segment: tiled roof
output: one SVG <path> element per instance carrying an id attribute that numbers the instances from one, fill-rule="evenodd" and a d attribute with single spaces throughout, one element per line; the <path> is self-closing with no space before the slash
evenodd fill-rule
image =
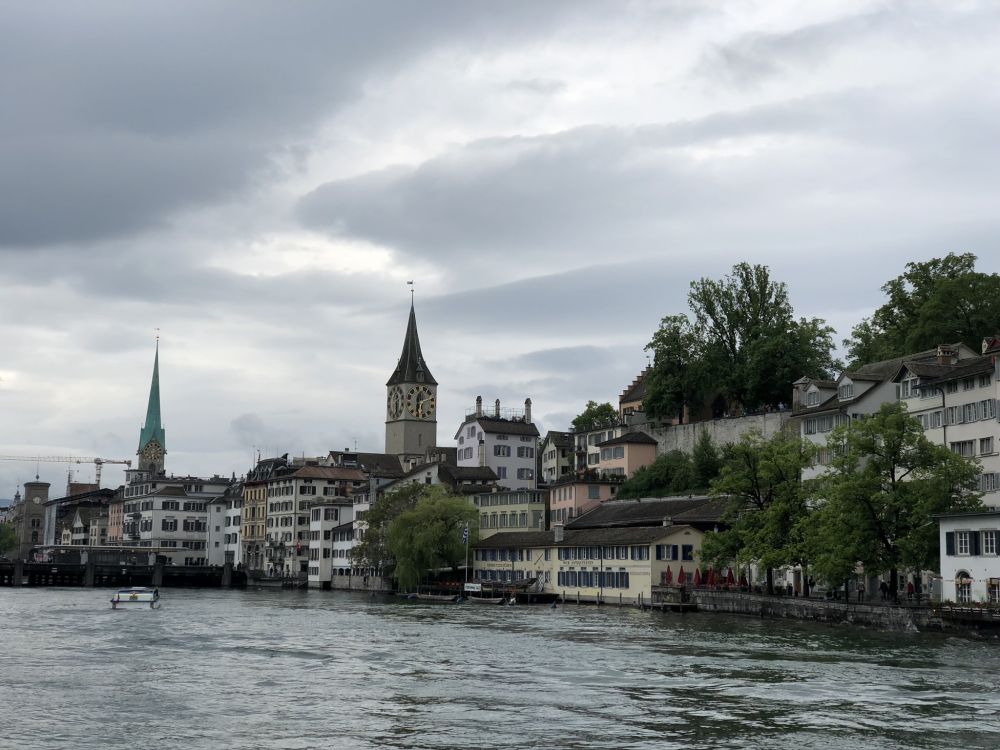
<path id="1" fill-rule="evenodd" d="M 608 440 L 598 443 L 596 447 L 600 447 L 624 444 L 648 444 L 657 445 L 657 441 L 646 433 L 639 431 L 624 434 L 619 437 Z"/>
<path id="2" fill-rule="evenodd" d="M 321 479 L 351 481 L 364 481 L 365 477 L 364 473 L 357 469 L 341 467 L 305 466 L 299 468 L 289 475 L 289 478 Z"/>
<path id="3" fill-rule="evenodd" d="M 992 372 L 994 368 L 993 355 L 986 355 L 964 359 L 954 364 L 939 365 L 935 363 L 905 362 L 904 367 L 910 372 L 931 383 L 938 383 Z M 928 383 L 920 383 L 924 385 Z"/>
<path id="4" fill-rule="evenodd" d="M 573 449 L 573 433 L 560 431 L 550 431 L 546 432 L 545 441 L 551 441 L 556 448 L 563 449 Z"/>
<path id="5" fill-rule="evenodd" d="M 645 396 L 648 390 L 647 374 L 651 371 L 651 367 L 647 366 L 625 390 L 619 397 L 619 404 L 634 401 L 641 401 Z"/>
<path id="6" fill-rule="evenodd" d="M 573 529 L 566 527 L 563 541 L 556 543 L 554 531 L 514 532 L 500 532 L 476 543 L 473 547 L 492 549 L 543 547 L 563 547 L 601 545 L 647 544 L 689 527 L 685 525 L 654 525 L 646 526 Z"/>
<path id="7" fill-rule="evenodd" d="M 607 501 L 567 524 L 566 529 L 576 529 L 615 526 L 647 526 L 661 524 L 667 519 L 672 519 L 688 511 L 692 511 L 715 503 L 717 499 L 701 496 L 699 497 L 665 498 L 633 500 L 617 500 Z M 689 519 L 693 520 L 699 514 L 691 513 Z M 706 507 L 705 514 L 712 512 L 712 508 Z"/>

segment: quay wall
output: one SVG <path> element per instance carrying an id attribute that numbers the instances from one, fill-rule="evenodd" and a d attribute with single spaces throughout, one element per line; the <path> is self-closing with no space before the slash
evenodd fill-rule
<path id="1" fill-rule="evenodd" d="M 699 612 L 719 612 L 774 619 L 795 619 L 866 626 L 898 632 L 913 632 L 943 629 L 943 622 L 933 612 L 930 607 L 901 607 L 793 597 L 775 597 L 745 593 L 708 591 L 692 591 L 692 600 L 696 602 Z"/>

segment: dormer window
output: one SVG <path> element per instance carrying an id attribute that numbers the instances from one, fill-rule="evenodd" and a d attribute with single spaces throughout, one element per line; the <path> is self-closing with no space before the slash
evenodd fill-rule
<path id="1" fill-rule="evenodd" d="M 818 390 L 810 390 L 806 395 L 806 406 L 817 406 L 820 402 L 820 394 Z"/>
<path id="2" fill-rule="evenodd" d="M 901 381 L 900 396 L 901 399 L 906 399 L 918 396 L 920 391 L 921 390 L 917 387 L 919 383 L 919 378 L 911 376 Z"/>
<path id="3" fill-rule="evenodd" d="M 840 400 L 852 399 L 854 395 L 854 387 L 853 382 L 845 382 L 838 387 L 838 396 Z"/>

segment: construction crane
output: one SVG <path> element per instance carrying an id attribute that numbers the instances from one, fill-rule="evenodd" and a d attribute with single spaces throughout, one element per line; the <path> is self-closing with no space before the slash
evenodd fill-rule
<path id="1" fill-rule="evenodd" d="M 132 460 L 119 460 L 96 457 L 58 456 L 22 456 L 0 455 L 0 460 L 8 460 L 30 462 L 72 463 L 79 464 L 93 463 L 95 466 L 95 482 L 100 489 L 102 465 L 106 464 L 121 464 L 131 469 Z"/>

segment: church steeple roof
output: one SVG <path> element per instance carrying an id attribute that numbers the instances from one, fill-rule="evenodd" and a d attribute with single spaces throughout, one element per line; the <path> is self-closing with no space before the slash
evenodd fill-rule
<path id="1" fill-rule="evenodd" d="M 145 421 L 140 433 L 138 452 L 142 451 L 151 440 L 155 439 L 165 451 L 165 432 L 162 426 L 161 421 L 158 364 L 158 342 L 157 340 L 155 357 L 146 417 Z"/>
<path id="2" fill-rule="evenodd" d="M 396 368 L 386 385 L 390 386 L 402 383 L 424 383 L 437 386 L 437 382 L 433 377 L 426 365 L 423 358 L 420 346 L 413 304 L 411 302 L 411 308 L 403 348 Z"/>

